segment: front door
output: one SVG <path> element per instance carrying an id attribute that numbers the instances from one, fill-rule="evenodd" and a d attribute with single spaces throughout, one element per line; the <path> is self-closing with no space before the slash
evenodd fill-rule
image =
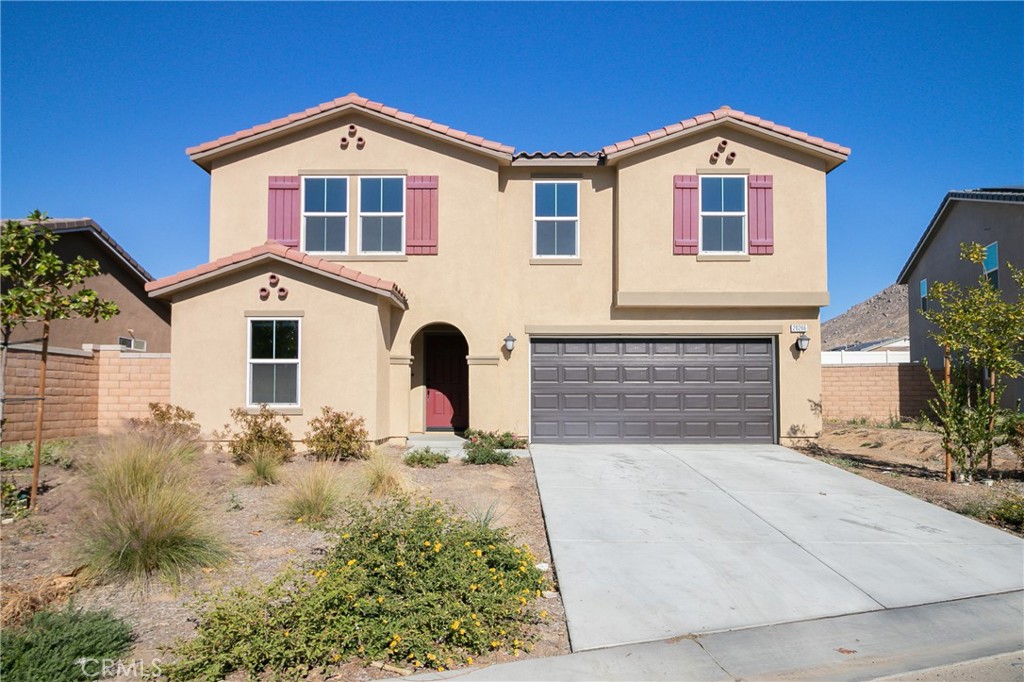
<path id="1" fill-rule="evenodd" d="M 427 334 L 424 339 L 426 399 L 426 429 L 431 430 L 464 430 L 468 425 L 468 370 L 467 363 L 468 347 L 463 337 L 458 334 Z"/>

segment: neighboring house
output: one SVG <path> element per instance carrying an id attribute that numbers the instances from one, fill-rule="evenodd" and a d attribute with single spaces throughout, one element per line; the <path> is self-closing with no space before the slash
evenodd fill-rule
<path id="1" fill-rule="evenodd" d="M 908 285 L 908 303 L 910 314 L 910 346 L 912 361 L 926 360 L 930 368 L 937 369 L 943 366 L 943 352 L 929 335 L 931 326 L 919 312 L 929 306 L 928 293 L 930 285 L 940 281 L 955 281 L 966 286 L 974 285 L 983 273 L 1010 300 L 1019 300 L 1021 290 L 1011 278 L 1006 267 L 1009 262 L 1018 268 L 1024 266 L 1024 187 L 1004 187 L 948 192 L 899 275 L 897 282 Z M 979 243 L 987 248 L 983 267 L 960 259 L 961 243 Z M 1002 402 L 1008 407 L 1024 397 L 1024 380 L 1018 379 L 1009 382 Z"/>
<path id="2" fill-rule="evenodd" d="M 98 261 L 100 273 L 86 280 L 84 286 L 94 289 L 101 298 L 114 301 L 119 307 L 120 313 L 109 320 L 73 319 L 55 321 L 51 324 L 50 347 L 80 349 L 83 344 L 104 345 L 120 344 L 135 350 L 162 353 L 169 353 L 171 344 L 171 311 L 167 302 L 150 298 L 144 286 L 153 280 L 152 276 L 91 218 L 66 219 L 53 217 L 45 223 L 59 237 L 53 249 L 59 257 L 68 262 L 79 256 Z M 42 323 L 32 323 L 24 327 L 16 327 L 12 334 L 11 343 L 38 343 L 42 333 Z"/>
<path id="3" fill-rule="evenodd" d="M 286 416 L 297 439 L 323 404 L 362 415 L 373 440 L 401 439 L 428 430 L 507 429 L 539 442 L 776 442 L 816 436 L 820 429 L 819 309 L 826 304 L 826 174 L 847 160 L 849 149 L 727 107 L 589 152 L 528 153 L 352 95 L 191 148 L 187 154 L 211 176 L 210 263 L 149 284 L 150 295 L 173 304 L 172 401 L 194 411 L 207 429 L 226 423 L 230 408 L 267 403 Z M 811 345 L 802 355 L 795 342 L 805 329 Z"/>

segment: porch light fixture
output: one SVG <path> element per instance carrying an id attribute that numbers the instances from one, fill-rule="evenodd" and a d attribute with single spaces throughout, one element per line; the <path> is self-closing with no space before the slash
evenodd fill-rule
<path id="1" fill-rule="evenodd" d="M 504 339 L 504 346 L 509 352 L 513 351 L 515 346 L 516 338 L 509 333 Z"/>
<path id="2" fill-rule="evenodd" d="M 806 334 L 801 334 L 796 340 L 796 344 L 799 351 L 802 352 L 806 351 L 809 347 L 810 339 Z"/>

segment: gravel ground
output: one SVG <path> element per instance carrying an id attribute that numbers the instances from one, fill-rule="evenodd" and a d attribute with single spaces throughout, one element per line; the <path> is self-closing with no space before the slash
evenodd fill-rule
<path id="1" fill-rule="evenodd" d="M 189 605 L 195 594 L 221 588 L 268 581 L 290 563 L 311 560 L 327 549 L 324 535 L 303 525 L 287 521 L 278 513 L 282 486 L 256 487 L 244 485 L 240 471 L 224 454 L 207 452 L 197 461 L 210 521 L 227 542 L 233 554 L 225 565 L 196 574 L 175 588 L 164 583 L 82 586 L 73 597 L 76 607 L 108 608 L 131 624 L 137 641 L 130 658 L 148 663 L 171 658 L 167 649 L 176 639 L 189 637 L 194 630 L 194 612 Z M 541 561 L 552 564 L 531 459 L 525 456 L 513 467 L 467 465 L 454 461 L 429 470 L 399 466 L 412 493 L 445 501 L 468 514 L 491 512 L 497 525 L 509 527 L 519 542 L 528 544 Z M 44 466 L 42 477 L 46 487 L 36 514 L 0 528 L 0 572 L 5 587 L 26 585 L 37 577 L 73 574 L 78 565 L 74 557 L 74 533 L 89 512 L 83 497 L 84 477 L 78 470 Z M 570 652 L 561 597 L 555 593 L 538 605 L 549 613 L 549 619 L 537 626 L 535 651 L 522 657 L 552 656 Z M 357 662 L 310 674 L 309 680 L 366 680 L 395 675 Z M 493 653 L 476 659 L 485 666 L 513 658 L 505 653 Z M 359 463 L 339 465 L 347 480 L 357 481 Z M 295 461 L 284 467 L 284 477 L 305 464 Z M 18 481 L 27 481 L 28 472 L 15 472 Z M 388 454 L 397 459 L 399 454 L 396 449 Z"/>

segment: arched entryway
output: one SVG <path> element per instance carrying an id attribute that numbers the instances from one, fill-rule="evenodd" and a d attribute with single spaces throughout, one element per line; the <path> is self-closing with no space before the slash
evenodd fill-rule
<path id="1" fill-rule="evenodd" d="M 423 395 L 423 428 L 427 432 L 448 431 L 462 432 L 469 426 L 469 378 L 467 361 L 468 344 L 463 334 L 454 326 L 447 324 L 432 324 L 420 330 L 413 340 L 413 388 Z"/>

